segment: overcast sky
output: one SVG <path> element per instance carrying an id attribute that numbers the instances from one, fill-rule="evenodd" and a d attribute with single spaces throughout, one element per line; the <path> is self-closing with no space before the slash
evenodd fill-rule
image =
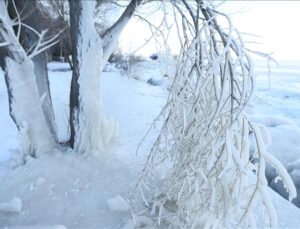
<path id="1" fill-rule="evenodd" d="M 252 33 L 261 37 L 245 37 L 249 40 L 260 42 L 261 44 L 253 48 L 268 53 L 273 52 L 273 56 L 278 60 L 293 60 L 300 61 L 300 1 L 241 1 L 233 0 L 229 1 L 226 1 L 222 7 L 221 6 L 222 11 L 230 14 L 234 24 L 241 32 Z M 146 26 L 141 23 L 133 19 L 122 35 L 120 44 L 126 51 L 130 51 L 141 45 L 149 35 L 144 27 Z M 151 54 L 155 49 L 154 42 L 141 51 L 145 55 Z"/>
<path id="2" fill-rule="evenodd" d="M 255 39 L 263 43 L 259 47 L 262 51 L 273 52 L 276 59 L 281 60 L 295 60 L 300 61 L 300 1 L 236 1 L 232 0 L 224 4 L 223 9 L 232 13 L 241 10 L 241 13 L 235 13 L 231 16 L 235 25 L 240 31 L 257 34 L 262 37 Z"/>

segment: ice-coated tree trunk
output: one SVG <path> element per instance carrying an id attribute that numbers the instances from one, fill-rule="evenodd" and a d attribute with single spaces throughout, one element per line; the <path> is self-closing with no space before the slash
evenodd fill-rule
<path id="1" fill-rule="evenodd" d="M 25 154 L 29 154 L 35 157 L 52 150 L 55 146 L 55 140 L 47 124 L 45 115 L 44 114 L 41 101 L 35 79 L 34 66 L 33 62 L 29 58 L 25 58 L 22 60 L 17 60 L 14 58 L 6 57 L 6 69 L 7 81 L 9 81 L 9 90 L 11 93 L 11 112 L 22 134 L 27 136 L 21 136 L 27 138 Z"/>
<path id="2" fill-rule="evenodd" d="M 23 141 L 23 145 L 21 147 L 24 154 L 29 154 L 33 156 L 38 156 L 43 153 L 50 151 L 56 146 L 54 137 L 51 133 L 49 126 L 47 124 L 45 115 L 42 108 L 41 98 L 37 87 L 33 61 L 26 55 L 26 54 L 23 48 L 20 44 L 17 36 L 16 36 L 12 26 L 12 22 L 7 12 L 5 2 L 0 0 L 0 29 L 1 39 L 10 44 L 6 45 L 7 55 L 5 59 L 5 72 L 10 100 L 10 106 L 11 114 L 15 121 L 21 133 Z"/>
<path id="3" fill-rule="evenodd" d="M 46 120 L 52 134 L 56 138 L 56 127 L 54 113 L 51 98 L 49 82 L 48 78 L 47 65 L 47 57 L 45 52 L 44 52 L 32 58 L 34 65 L 34 69 L 39 96 L 43 98 L 42 107 L 45 114 Z M 36 6 L 36 0 L 31 1 L 15 0 L 16 9 L 20 12 L 24 13 L 25 16 L 23 23 L 39 32 L 43 30 L 41 22 L 45 20 L 38 10 Z M 38 38 L 36 34 L 28 28 L 22 27 L 20 35 L 20 42 L 25 50 L 27 50 L 34 45 Z M 0 66 L 5 70 L 5 59 L 8 55 L 7 48 L 2 48 L 0 56 Z M 16 17 L 16 12 L 12 4 L 9 4 L 8 9 L 10 16 Z M 9 100 L 10 112 L 11 110 L 11 93 L 9 92 Z M 9 89 L 9 81 L 7 78 L 7 74 L 5 74 L 6 84 Z M 29 12 L 28 14 L 23 12 Z M 19 16 L 23 17 L 23 14 Z"/>
<path id="4" fill-rule="evenodd" d="M 45 52 L 44 52 L 32 58 L 34 65 L 34 70 L 36 78 L 37 87 L 38 87 L 39 96 L 43 98 L 42 107 L 45 114 L 46 120 L 49 127 L 53 136 L 56 138 L 56 129 L 55 118 L 52 103 L 48 76 L 47 67 L 47 57 Z M 20 13 L 23 10 L 30 12 L 32 12 L 24 19 L 23 23 L 35 29 L 38 33 L 42 32 L 45 28 L 41 27 L 47 23 L 41 23 L 45 21 L 45 19 L 41 14 L 37 8 L 36 4 L 37 4 L 35 0 L 28 1 L 20 0 L 15 0 L 16 6 Z M 33 46 L 37 39 L 37 35 L 33 32 L 28 29 L 23 28 L 20 37 L 20 42 L 25 50 L 26 50 Z"/>
<path id="5" fill-rule="evenodd" d="M 104 150 L 105 138 L 104 127 L 104 123 L 101 105 L 100 94 L 100 75 L 103 67 L 102 58 L 103 53 L 102 40 L 97 33 L 94 27 L 94 11 L 96 1 L 70 1 L 70 13 L 73 68 L 73 72 L 71 85 L 70 106 L 71 128 L 71 144 L 77 152 L 88 152 L 96 154 Z"/>
<path id="6" fill-rule="evenodd" d="M 81 153 L 85 152 L 97 155 L 105 150 L 105 147 L 116 134 L 116 127 L 112 121 L 108 122 L 104 118 L 100 96 L 100 75 L 110 55 L 114 50 L 121 32 L 133 14 L 136 8 L 143 0 L 132 0 L 116 23 L 101 36 L 98 35 L 94 26 L 94 13 L 96 1 L 74 1 L 70 0 L 70 22 L 72 49 L 73 71 L 71 86 L 70 101 L 70 144 L 77 152 Z"/>

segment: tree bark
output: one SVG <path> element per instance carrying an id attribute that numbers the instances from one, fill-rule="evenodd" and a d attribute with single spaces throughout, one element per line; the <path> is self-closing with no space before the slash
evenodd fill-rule
<path id="1" fill-rule="evenodd" d="M 82 11 L 82 7 L 80 3 L 80 1 L 75 1 L 69 0 L 70 14 L 70 30 L 72 50 L 71 55 L 72 53 L 72 59 L 73 67 L 71 85 L 70 96 L 70 100 L 69 104 L 70 108 L 70 145 L 73 149 L 74 147 L 75 135 L 76 134 L 75 129 L 75 123 L 79 121 L 77 120 L 76 119 L 76 112 L 79 108 L 79 85 L 77 81 L 78 81 L 79 75 L 79 70 L 78 49 L 77 45 L 79 41 L 79 32 L 80 34 L 79 27 L 79 19 L 83 16 L 81 15 Z"/>

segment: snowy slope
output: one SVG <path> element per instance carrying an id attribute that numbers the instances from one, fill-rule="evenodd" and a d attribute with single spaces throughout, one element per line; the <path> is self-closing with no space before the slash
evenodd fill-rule
<path id="1" fill-rule="evenodd" d="M 167 93 L 163 86 L 159 87 L 152 86 L 146 83 L 145 75 L 150 77 L 156 74 L 151 67 L 151 72 L 139 77 L 144 80 L 137 80 L 122 76 L 117 72 L 108 72 L 103 74 L 102 83 L 102 98 L 104 102 L 104 109 L 107 116 L 113 115 L 119 123 L 120 139 L 107 152 L 99 158 L 95 158 L 77 155 L 70 151 L 64 152 L 54 152 L 37 160 L 32 160 L 24 166 L 12 170 L 8 160 L 11 156 L 11 149 L 18 148 L 17 132 L 8 115 L 7 97 L 2 72 L 0 72 L 0 123 L 1 127 L 0 134 L 0 203 L 8 202 L 14 198 L 20 198 L 22 205 L 21 212 L 12 213 L 0 211 L 0 228 L 27 225 L 39 225 L 34 228 L 42 228 L 42 225 L 62 225 L 68 228 L 120 228 L 125 225 L 129 226 L 130 213 L 126 208 L 126 203 L 146 156 L 147 151 L 140 155 L 136 155 L 137 144 L 159 112 L 165 101 Z M 53 95 L 52 98 L 54 105 L 60 140 L 65 141 L 68 137 L 67 130 L 68 100 L 68 86 L 70 82 L 71 71 L 66 71 L 67 66 L 63 64 L 51 63 L 49 73 Z M 281 227 L 299 227 L 300 210 L 270 190 L 273 199 L 279 214 L 279 222 Z M 118 206 L 120 199 L 118 194 L 123 202 Z M 149 148 L 152 142 L 148 142 Z M 257 114 L 261 120 L 261 115 Z M 119 200 L 115 204 L 114 200 Z"/>

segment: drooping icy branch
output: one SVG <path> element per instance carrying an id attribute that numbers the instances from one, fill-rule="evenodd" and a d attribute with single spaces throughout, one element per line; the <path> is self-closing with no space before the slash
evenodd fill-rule
<path id="1" fill-rule="evenodd" d="M 215 10 L 208 1 L 197 0 L 198 7 L 188 6 L 185 12 L 175 0 L 174 7 L 182 17 L 182 51 L 178 58 L 178 63 L 167 103 L 154 124 L 160 124 L 161 129 L 151 149 L 137 187 L 142 193 L 142 198 L 148 203 L 149 190 L 158 190 L 150 193 L 153 204 L 151 212 L 157 220 L 158 225 L 163 219 L 171 226 L 184 228 L 225 227 L 247 226 L 252 227 L 256 226 L 254 209 L 261 203 L 265 208 L 268 218 L 264 218 L 266 225 L 269 221 L 271 226 L 277 226 L 277 217 L 275 209 L 267 192 L 268 188 L 264 173 L 266 162 L 270 162 L 280 174 L 292 199 L 295 195 L 295 189 L 291 180 L 282 166 L 265 151 L 265 143 L 262 139 L 261 130 L 249 122 L 245 110 L 253 94 L 255 81 L 253 63 L 242 37 L 238 30 L 234 28 L 233 24 L 228 16 Z M 152 173 L 156 166 L 163 164 L 170 168 L 156 187 L 145 189 L 143 184 L 152 179 Z M 253 164 L 249 160 L 250 154 L 249 131 L 254 132 L 256 139 L 254 156 L 256 160 Z M 218 23 L 221 16 L 227 24 L 228 29 L 223 29 Z M 192 26 L 186 14 L 197 20 Z M 202 16 L 196 17 L 197 9 L 201 12 Z M 186 6 L 190 1 L 184 1 Z"/>

